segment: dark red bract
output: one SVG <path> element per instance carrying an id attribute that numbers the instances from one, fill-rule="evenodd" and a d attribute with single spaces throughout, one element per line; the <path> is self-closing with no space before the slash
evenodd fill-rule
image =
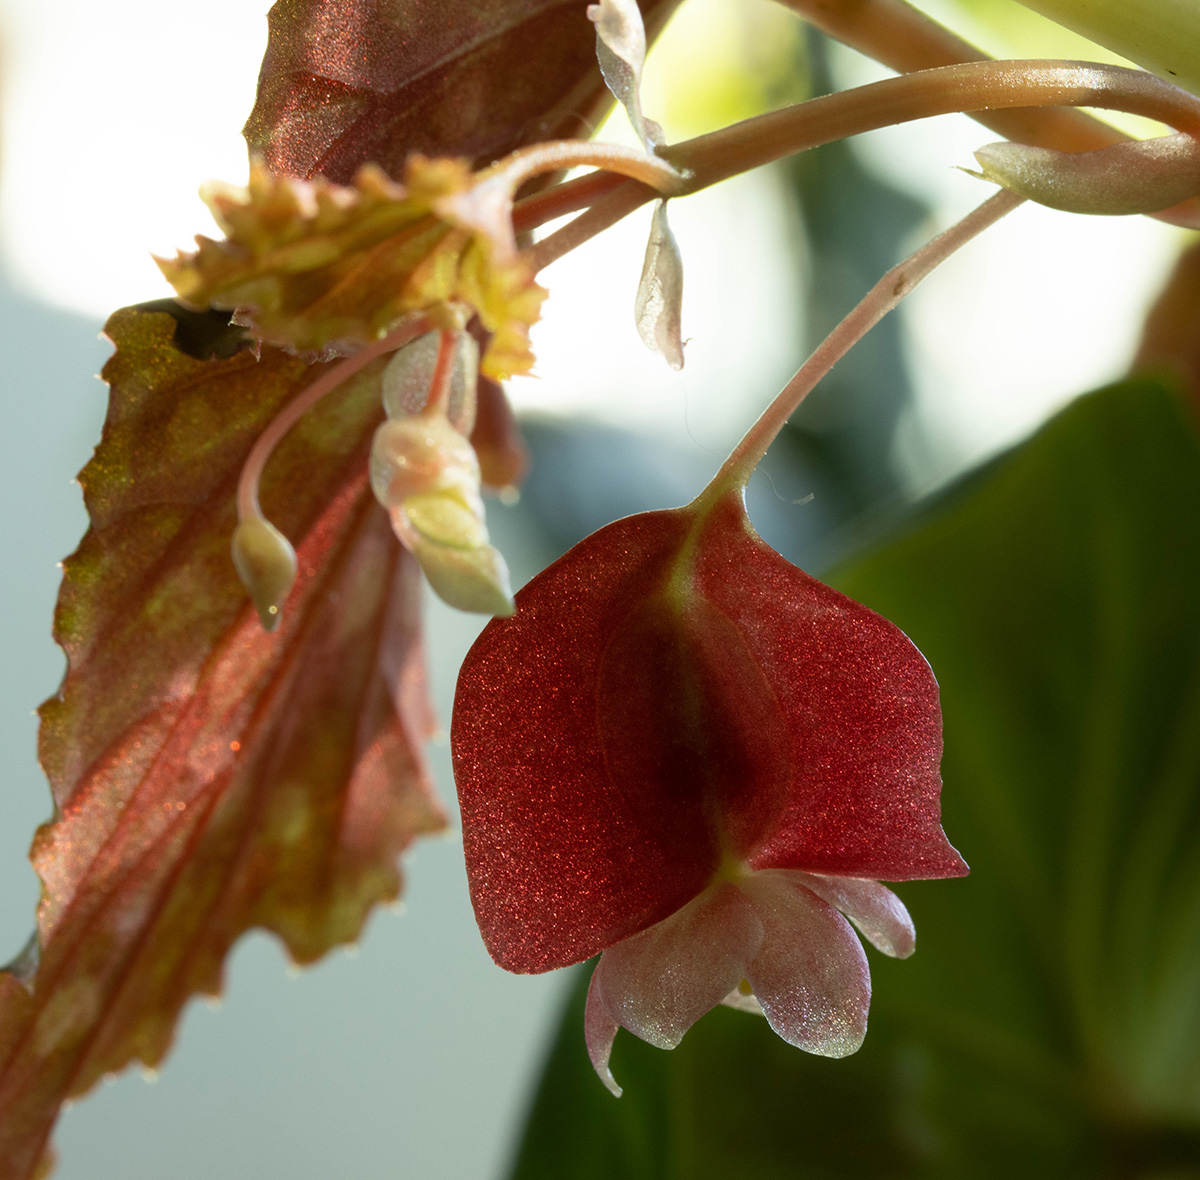
<path id="1" fill-rule="evenodd" d="M 967 869 L 939 825 L 941 721 L 936 682 L 925 660 L 899 628 L 790 565 L 753 533 L 739 496 L 729 495 L 707 505 L 625 518 L 586 539 L 519 592 L 515 617 L 490 622 L 462 665 L 451 738 L 471 894 L 484 940 L 497 963 L 511 971 L 538 972 L 579 962 L 665 919 L 704 891 L 724 864 L 860 878 L 902 880 L 963 875 Z"/>

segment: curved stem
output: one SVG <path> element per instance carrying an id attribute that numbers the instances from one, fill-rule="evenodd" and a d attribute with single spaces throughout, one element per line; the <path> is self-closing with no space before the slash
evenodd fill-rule
<path id="1" fill-rule="evenodd" d="M 661 195 L 670 196 L 685 191 L 683 178 L 677 169 L 664 159 L 634 148 L 575 140 L 542 142 L 517 150 L 483 174 L 484 178 L 501 174 L 514 191 L 526 181 L 544 173 L 589 166 L 643 183 Z"/>
<path id="2" fill-rule="evenodd" d="M 995 109 L 1086 105 L 1126 111 L 1155 118 L 1185 132 L 1200 134 L 1200 99 L 1142 71 L 1091 63 L 1051 61 L 980 61 L 915 72 L 811 100 L 732 125 L 727 128 L 663 149 L 665 156 L 690 172 L 682 192 L 690 193 L 779 158 L 855 134 L 941 114 Z M 643 185 L 620 181 L 577 219 L 535 245 L 527 254 L 535 270 L 540 269 L 611 225 L 654 196 Z M 1126 138 L 1114 131 L 1108 143 Z"/>
<path id="3" fill-rule="evenodd" d="M 597 171 L 556 184 L 515 203 L 512 216 L 514 232 L 519 236 L 557 218 L 586 209 L 628 181 L 618 174 Z"/>
<path id="4" fill-rule="evenodd" d="M 663 150 L 666 157 L 692 172 L 684 190 L 689 193 L 776 158 L 861 132 L 942 114 L 1025 107 L 1062 106 L 1091 106 L 1143 115 L 1193 134 L 1200 134 L 1200 99 L 1151 74 L 1127 68 L 1084 62 L 1030 60 L 974 62 L 919 71 L 818 98 L 757 117 Z"/>
<path id="5" fill-rule="evenodd" d="M 239 521 L 262 516 L 258 495 L 259 482 L 266 464 L 274 449 L 300 418 L 320 400 L 378 357 L 401 347 L 430 329 L 428 316 L 418 315 L 405 320 L 383 338 L 366 346 L 356 353 L 330 366 L 280 411 L 258 438 L 247 457 L 239 478 L 237 493 L 237 508 Z"/>
<path id="6" fill-rule="evenodd" d="M 956 224 L 889 271 L 823 341 L 745 435 L 696 502 L 700 504 L 743 488 L 776 436 L 799 405 L 838 360 L 946 258 L 1024 201 L 1022 197 L 1003 189 Z"/>
<path id="7" fill-rule="evenodd" d="M 826 0 L 777 0 L 809 24 L 837 40 L 895 70 L 904 73 L 969 62 L 992 60 L 990 56 L 902 0 L 857 0 L 853 3 L 830 3 Z M 1102 147 L 1125 138 L 1120 132 L 1082 111 L 1051 108 L 1022 108 L 1007 110 L 969 112 L 972 118 L 1003 136 L 1024 143 L 1067 151 L 1083 151 Z"/>

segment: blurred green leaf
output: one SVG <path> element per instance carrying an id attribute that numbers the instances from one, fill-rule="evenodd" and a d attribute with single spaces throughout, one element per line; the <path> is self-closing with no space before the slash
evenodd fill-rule
<path id="1" fill-rule="evenodd" d="M 943 499 L 908 535 L 832 577 L 836 585 L 903 626 L 930 659 L 942 685 L 946 733 L 944 819 L 947 833 L 973 866 L 968 880 L 901 884 L 918 929 L 918 954 L 903 964 L 872 955 L 875 997 L 866 1045 L 842 1062 L 815 1058 L 787 1047 L 759 1019 L 722 1009 L 706 1016 L 670 1054 L 620 1033 L 612 1066 L 626 1093 L 615 1101 L 592 1074 L 582 1043 L 583 970 L 533 1108 L 513 1176 L 519 1180 L 801 1178 L 1200 1176 L 1200 440 L 1190 410 L 1163 384 L 1142 378 L 1085 397 L 1050 422 L 1036 437 Z"/>

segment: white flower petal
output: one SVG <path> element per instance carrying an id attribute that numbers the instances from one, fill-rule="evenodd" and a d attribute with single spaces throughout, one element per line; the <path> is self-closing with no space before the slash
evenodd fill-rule
<path id="1" fill-rule="evenodd" d="M 763 1010 L 756 997 L 751 993 L 743 992 L 740 985 L 721 1001 L 722 1005 L 727 1006 L 736 1010 L 760 1016 L 764 1015 Z"/>
<path id="2" fill-rule="evenodd" d="M 589 1057 L 597 1073 L 608 1089 L 617 1097 L 621 1096 L 622 1090 L 611 1073 L 609 1062 L 612 1048 L 619 1026 L 609 1013 L 600 997 L 597 987 L 597 969 L 593 973 L 589 986 L 585 1011 L 585 1036 Z"/>
<path id="3" fill-rule="evenodd" d="M 870 996 L 869 971 L 863 947 L 844 917 L 797 881 L 795 872 L 767 870 L 754 873 L 741 883 L 766 931 L 762 948 L 745 973 L 772 1029 L 788 1042 L 813 1054 L 840 1058 L 858 1050 L 865 1036 Z"/>
<path id="4" fill-rule="evenodd" d="M 644 1040 L 664 1050 L 676 1047 L 691 1024 L 718 1004 L 746 977 L 748 965 L 763 944 L 763 926 L 746 896 L 730 883 L 721 883 L 711 887 L 668 919 L 605 950 L 591 983 L 612 1018 Z"/>
<path id="5" fill-rule="evenodd" d="M 877 881 L 795 872 L 796 878 L 809 889 L 844 914 L 877 949 L 892 957 L 907 958 L 915 950 L 915 927 L 905 905 L 897 895 Z"/>

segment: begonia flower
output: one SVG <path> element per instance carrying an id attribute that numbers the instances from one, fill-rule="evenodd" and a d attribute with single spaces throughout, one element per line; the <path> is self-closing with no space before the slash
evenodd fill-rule
<path id="1" fill-rule="evenodd" d="M 903 957 L 913 951 L 914 929 L 902 902 L 878 881 L 952 877 L 968 871 L 940 828 L 941 719 L 936 680 L 922 655 L 897 627 L 791 565 L 756 536 L 738 490 L 706 494 L 686 508 L 629 517 L 587 538 L 518 593 L 515 617 L 490 621 L 463 663 L 455 701 L 452 746 L 471 896 L 483 938 L 497 964 L 514 972 L 543 972 L 602 955 L 591 981 L 585 1024 L 592 1063 L 616 1094 L 607 1059 L 619 1026 L 660 1047 L 673 1048 L 698 1017 L 722 1002 L 761 1012 L 783 1039 L 811 1052 L 837 1057 L 857 1050 L 865 1032 L 871 985 L 866 958 L 850 921 L 882 952 Z"/>

